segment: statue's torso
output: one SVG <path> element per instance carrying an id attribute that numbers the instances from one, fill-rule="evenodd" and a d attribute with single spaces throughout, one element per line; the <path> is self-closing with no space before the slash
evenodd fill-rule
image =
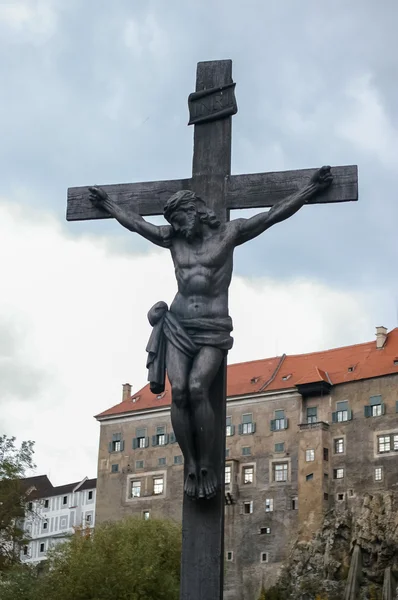
<path id="1" fill-rule="evenodd" d="M 218 230 L 211 230 L 204 239 L 196 239 L 191 243 L 180 237 L 174 239 L 171 249 L 178 287 L 178 292 L 170 309 L 182 318 L 193 318 L 197 317 L 214 318 L 220 318 L 228 316 L 228 289 L 231 281 L 233 261 L 233 251 L 234 247 L 231 232 L 227 226 L 221 226 Z"/>

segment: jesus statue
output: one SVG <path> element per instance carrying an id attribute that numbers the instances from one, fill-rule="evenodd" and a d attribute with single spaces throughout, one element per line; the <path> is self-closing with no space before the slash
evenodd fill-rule
<path id="1" fill-rule="evenodd" d="M 330 167 L 325 166 L 318 170 L 307 185 L 296 193 L 278 202 L 269 210 L 247 219 L 241 218 L 221 224 L 217 217 L 193 191 L 183 190 L 173 195 L 164 205 L 164 216 L 170 225 L 157 226 L 147 221 L 138 214 L 120 207 L 99 187 L 90 187 L 90 201 L 102 208 L 129 230 L 139 234 L 158 246 L 170 249 L 175 269 L 178 291 L 169 309 L 165 302 L 158 302 L 147 314 L 153 329 L 147 348 L 150 387 L 153 393 L 159 394 L 164 390 L 166 369 L 172 391 L 171 419 L 175 435 L 184 456 L 187 474 L 184 486 L 185 493 L 192 498 L 212 498 L 216 494 L 218 482 L 212 459 L 215 439 L 214 415 L 209 396 L 209 390 L 227 351 L 233 347 L 232 321 L 228 311 L 228 290 L 232 275 L 234 248 L 256 237 L 273 225 L 290 217 L 305 204 L 313 202 L 316 197 L 330 186 L 333 178 Z"/>

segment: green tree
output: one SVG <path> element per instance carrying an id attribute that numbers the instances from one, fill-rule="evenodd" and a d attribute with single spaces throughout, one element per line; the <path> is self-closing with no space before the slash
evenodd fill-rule
<path id="1" fill-rule="evenodd" d="M 18 448 L 15 443 L 16 438 L 4 435 L 0 437 L 0 573 L 19 562 L 21 544 L 25 543 L 22 525 L 25 514 L 26 495 L 21 482 L 27 471 L 35 466 L 33 462 L 34 442 L 24 440 Z"/>
<path id="2" fill-rule="evenodd" d="M 77 531 L 70 541 L 58 546 L 49 554 L 46 573 L 36 580 L 35 593 L 31 599 L 62 600 L 125 600 L 179 600 L 179 587 L 181 544 L 181 532 L 179 527 L 173 523 L 163 520 L 145 520 L 132 517 L 122 521 L 104 524 L 96 527 L 94 535 L 84 531 Z"/>

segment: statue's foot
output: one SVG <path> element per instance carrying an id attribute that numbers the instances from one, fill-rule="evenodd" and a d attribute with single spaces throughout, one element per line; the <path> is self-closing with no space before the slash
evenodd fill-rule
<path id="1" fill-rule="evenodd" d="M 211 467 L 202 467 L 200 470 L 199 489 L 198 498 L 204 498 L 209 499 L 215 496 L 217 492 L 217 486 L 218 484 L 216 475 L 214 471 Z"/>
<path id="2" fill-rule="evenodd" d="M 192 467 L 188 467 L 188 473 L 185 481 L 184 490 L 186 494 L 188 497 L 195 498 L 197 494 L 197 484 L 198 484 L 196 472 L 196 469 L 193 465 Z"/>

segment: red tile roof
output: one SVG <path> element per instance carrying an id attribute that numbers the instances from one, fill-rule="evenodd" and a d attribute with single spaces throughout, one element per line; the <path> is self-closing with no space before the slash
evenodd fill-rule
<path id="1" fill-rule="evenodd" d="M 228 397 L 251 395 L 265 391 L 280 391 L 293 388 L 298 384 L 310 383 L 323 380 L 334 385 L 398 373 L 398 328 L 394 328 L 388 335 L 383 348 L 377 349 L 375 341 L 312 353 L 269 358 L 247 362 L 228 365 L 227 392 Z M 99 419 L 135 411 L 152 409 L 171 405 L 171 388 L 167 379 L 164 394 L 159 397 L 151 393 L 148 384 L 127 401 L 122 402 L 97 415 Z"/>

